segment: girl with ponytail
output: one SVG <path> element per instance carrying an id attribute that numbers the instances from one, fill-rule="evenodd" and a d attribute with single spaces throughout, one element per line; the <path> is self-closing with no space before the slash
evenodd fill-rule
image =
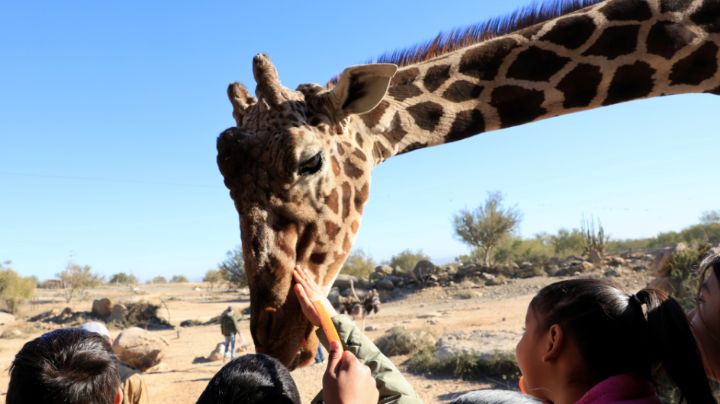
<path id="1" fill-rule="evenodd" d="M 609 281 L 592 279 L 575 279 L 555 283 L 543 288 L 532 300 L 527 310 L 525 332 L 516 349 L 517 359 L 523 375 L 523 387 L 526 392 L 544 401 L 556 404 L 582 404 L 617 403 L 650 404 L 660 403 L 652 383 L 652 371 L 661 364 L 670 378 L 678 387 L 686 403 L 715 403 L 694 338 L 684 312 L 677 302 L 662 291 L 651 289 L 645 289 L 633 295 L 626 294 Z"/>

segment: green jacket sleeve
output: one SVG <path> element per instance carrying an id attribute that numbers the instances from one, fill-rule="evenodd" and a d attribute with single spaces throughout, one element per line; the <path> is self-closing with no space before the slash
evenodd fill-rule
<path id="1" fill-rule="evenodd" d="M 411 386 L 393 363 L 384 355 L 380 351 L 371 340 L 359 330 L 351 319 L 343 315 L 339 315 L 332 318 L 332 319 L 345 349 L 353 353 L 361 362 L 369 367 L 374 378 L 380 394 L 379 404 L 415 404 L 422 403 Z M 316 333 L 324 347 L 328 347 L 327 339 L 319 328 Z M 322 390 L 311 403 L 322 403 Z"/>

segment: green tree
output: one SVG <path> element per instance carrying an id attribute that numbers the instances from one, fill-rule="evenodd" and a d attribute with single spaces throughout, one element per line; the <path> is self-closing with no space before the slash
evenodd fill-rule
<path id="1" fill-rule="evenodd" d="M 87 265 L 83 266 L 70 262 L 62 272 L 56 274 L 63 284 L 65 299 L 68 304 L 73 298 L 83 294 L 89 288 L 94 287 L 102 283 L 102 277 L 99 275 L 92 272 L 91 267 Z"/>
<path id="2" fill-rule="evenodd" d="M 208 283 L 211 290 L 217 287 L 221 284 L 227 281 L 220 270 L 214 270 L 212 269 L 207 271 L 203 279 L 203 281 Z"/>
<path id="3" fill-rule="evenodd" d="M 520 221 L 521 214 L 516 207 L 502 207 L 503 197 L 500 192 L 490 192 L 484 204 L 472 211 L 462 210 L 454 216 L 454 226 L 456 234 L 460 240 L 473 247 L 480 249 L 483 259 L 483 265 L 488 266 L 492 264 L 494 250 L 503 239 L 511 235 Z"/>
<path id="4" fill-rule="evenodd" d="M 422 252 L 422 250 L 417 250 L 415 253 L 408 249 L 406 249 L 391 257 L 389 264 L 392 268 L 399 267 L 405 271 L 412 271 L 420 260 L 430 260 L 430 257 Z"/>
<path id="5" fill-rule="evenodd" d="M 245 272 L 241 246 L 237 246 L 236 248 L 226 253 L 226 259 L 217 266 L 224 279 L 226 279 L 229 284 L 239 288 L 247 286 L 247 277 Z"/>
<path id="6" fill-rule="evenodd" d="M 706 211 L 701 214 L 700 221 L 701 224 L 720 224 L 720 210 L 714 210 L 712 211 Z"/>
<path id="7" fill-rule="evenodd" d="M 108 283 L 115 285 L 134 285 L 138 284 L 138 280 L 136 276 L 131 274 L 124 273 L 124 272 L 113 274 Z"/>
<path id="8" fill-rule="evenodd" d="M 8 267 L 9 262 L 5 262 L 0 271 L 0 296 L 7 308 L 11 313 L 15 313 L 18 307 L 21 302 L 30 298 L 34 295 L 36 289 L 37 283 L 34 277 L 21 277 L 13 270 Z"/>
<path id="9" fill-rule="evenodd" d="M 359 278 L 367 278 L 373 272 L 376 265 L 374 260 L 362 250 L 359 249 L 352 252 L 348 257 L 343 265 L 341 272 L 344 274 L 355 276 Z"/>
<path id="10" fill-rule="evenodd" d="M 550 241 L 554 249 L 554 253 L 560 256 L 577 255 L 582 254 L 584 245 L 584 239 L 582 231 L 575 229 L 569 230 L 564 228 L 558 230 L 557 235 L 550 236 Z"/>
<path id="11" fill-rule="evenodd" d="M 175 275 L 171 277 L 170 282 L 171 283 L 187 283 L 188 281 L 187 277 L 186 277 L 183 275 Z"/>

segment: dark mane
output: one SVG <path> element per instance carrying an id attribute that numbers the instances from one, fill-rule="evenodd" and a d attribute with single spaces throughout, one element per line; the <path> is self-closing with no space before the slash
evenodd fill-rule
<path id="1" fill-rule="evenodd" d="M 534 3 L 519 9 L 508 15 L 492 18 L 483 22 L 466 27 L 456 29 L 438 34 L 434 39 L 408 48 L 385 53 L 371 62 L 375 63 L 392 63 L 401 66 L 405 66 L 427 60 L 473 44 L 479 43 L 489 39 L 507 34 L 535 25 L 598 3 L 604 0 L 552 0 L 545 3 Z"/>

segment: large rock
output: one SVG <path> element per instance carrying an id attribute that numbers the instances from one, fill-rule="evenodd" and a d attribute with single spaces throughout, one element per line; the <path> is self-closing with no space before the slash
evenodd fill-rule
<path id="1" fill-rule="evenodd" d="M 97 299 L 93 300 L 91 312 L 95 315 L 103 319 L 108 318 L 111 314 L 112 302 L 107 298 Z"/>
<path id="2" fill-rule="evenodd" d="M 137 327 L 132 327 L 122 331 L 117 337 L 113 344 L 113 349 L 120 360 L 142 371 L 144 371 L 158 364 L 164 356 L 166 348 L 169 346 L 168 342 L 162 337 Z"/>
<path id="3" fill-rule="evenodd" d="M 122 304 L 116 304 L 112 306 L 110 317 L 108 319 L 109 322 L 114 322 L 121 323 L 125 322 L 128 312 L 128 310 L 126 306 Z"/>
<path id="4" fill-rule="evenodd" d="M 350 288 L 352 282 L 353 287 L 358 287 L 358 278 L 354 276 L 350 275 L 341 274 L 337 276 L 337 277 L 332 287 L 336 287 L 341 290 Z"/>

